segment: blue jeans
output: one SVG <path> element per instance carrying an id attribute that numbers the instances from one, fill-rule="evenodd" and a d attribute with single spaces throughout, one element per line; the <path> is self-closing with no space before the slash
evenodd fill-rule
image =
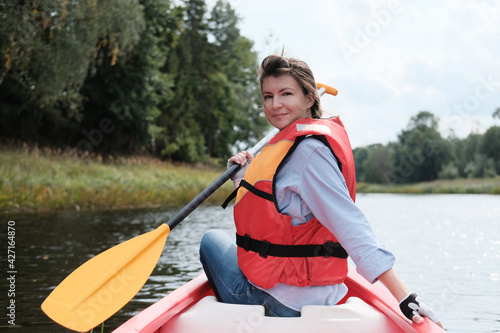
<path id="1" fill-rule="evenodd" d="M 200 259 L 205 272 L 218 300 L 226 303 L 260 305 L 264 306 L 266 316 L 281 317 L 300 317 L 300 312 L 291 309 L 282 304 L 266 292 L 252 285 L 240 269 L 237 260 L 237 248 L 234 240 L 226 232 L 218 230 L 211 230 L 204 234 L 201 242 L 200 251 Z"/>

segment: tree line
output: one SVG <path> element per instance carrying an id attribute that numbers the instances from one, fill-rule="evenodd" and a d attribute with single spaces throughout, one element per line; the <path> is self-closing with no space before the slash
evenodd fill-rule
<path id="1" fill-rule="evenodd" d="M 396 142 L 391 142 L 386 145 L 376 144 L 354 149 L 354 155 L 357 181 L 385 184 L 404 183 L 412 183 L 444 179 L 467 178 L 486 178 L 500 175 L 500 126 L 491 126 L 484 134 L 472 133 L 462 140 L 452 135 L 447 138 L 443 138 L 438 130 L 438 118 L 429 111 L 421 111 L 410 119 L 407 128 L 401 131 Z M 500 108 L 493 113 L 494 118 L 500 118 Z"/>
<path id="2" fill-rule="evenodd" d="M 247 146 L 265 130 L 267 123 L 260 110 L 259 93 L 256 82 L 257 54 L 252 50 L 253 42 L 239 33 L 238 24 L 240 19 L 228 2 L 219 0 L 209 13 L 204 0 L 184 0 L 181 4 L 168 0 L 109 0 L 105 1 L 25 0 L 3 2 L 0 6 L 0 128 L 0 138 L 4 141 L 29 142 L 92 153 L 106 154 L 146 152 L 167 159 L 190 162 L 227 158 L 235 142 Z"/>
<path id="3" fill-rule="evenodd" d="M 252 41 L 241 35 L 238 28 L 239 18 L 228 2 L 218 0 L 209 13 L 204 0 L 184 0 L 180 3 L 169 0 L 72 0 L 0 1 L 0 140 L 10 142 L 30 142 L 84 153 L 113 154 L 132 154 L 144 152 L 166 159 L 189 162 L 224 160 L 231 154 L 232 146 L 243 148 L 254 143 L 268 126 L 262 111 L 256 76 L 258 64 Z M 360 147 L 354 150 L 358 181 L 374 183 L 406 183 L 463 177 L 488 177 L 500 174 L 500 127 L 494 125 L 483 134 L 470 134 L 466 139 L 443 138 L 437 129 L 438 119 L 430 112 L 420 112 L 410 120 L 408 127 L 399 134 L 397 142 Z M 493 115 L 500 118 L 500 108 Z"/>

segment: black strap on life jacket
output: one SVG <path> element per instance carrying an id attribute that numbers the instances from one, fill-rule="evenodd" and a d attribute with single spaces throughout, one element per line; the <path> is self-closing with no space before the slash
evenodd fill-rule
<path id="1" fill-rule="evenodd" d="M 244 180 L 241 180 L 240 184 L 228 197 L 221 206 L 225 209 L 230 202 L 235 198 L 240 187 L 244 187 L 245 188 L 251 192 L 256 195 L 272 202 L 274 202 L 274 200 L 272 194 L 263 191 L 258 189 L 243 179 Z"/>
<path id="2" fill-rule="evenodd" d="M 267 258 L 267 256 L 282 257 L 323 257 L 327 258 L 329 257 L 342 258 L 344 259 L 348 257 L 346 250 L 342 247 L 340 243 L 336 243 L 332 241 L 329 241 L 323 244 L 297 245 L 290 245 L 274 244 L 264 240 L 262 241 L 251 238 L 247 233 L 244 237 L 236 233 L 236 244 L 247 251 L 252 251 L 258 253 L 262 258 Z"/>
<path id="3" fill-rule="evenodd" d="M 339 169 L 342 173 L 342 165 L 340 161 L 336 155 L 327 139 L 324 135 L 311 135 L 307 136 L 298 136 L 292 146 L 287 153 L 278 166 L 274 178 L 290 155 L 294 152 L 298 145 L 306 138 L 314 138 L 322 142 L 326 146 L 327 146 L 334 156 L 338 164 Z M 272 194 L 262 191 L 256 188 L 252 185 L 244 180 L 242 180 L 240 184 L 227 198 L 221 206 L 225 209 L 231 201 L 235 198 L 240 187 L 244 187 L 254 194 L 265 199 L 270 201 L 274 203 L 278 212 L 281 212 L 275 201 Z M 273 192 L 275 192 L 275 181 L 273 178 Z"/>

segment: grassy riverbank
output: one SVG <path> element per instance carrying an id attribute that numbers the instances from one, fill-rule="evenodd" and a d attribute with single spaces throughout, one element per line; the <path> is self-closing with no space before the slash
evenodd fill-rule
<path id="1" fill-rule="evenodd" d="M 438 180 L 413 184 L 377 184 L 357 183 L 357 193 L 390 193 L 413 194 L 500 194 L 500 176 L 495 178 L 479 179 L 465 179 L 443 180 Z"/>
<path id="2" fill-rule="evenodd" d="M 111 209 L 180 206 L 185 205 L 220 175 L 223 170 L 199 166 L 176 165 L 148 157 L 142 157 L 110 159 L 104 162 L 99 157 L 85 158 L 67 153 L 33 148 L 13 149 L 2 147 L 0 151 L 0 213 L 13 212 L 49 212 L 65 210 L 107 210 Z M 500 194 L 500 177 L 493 179 L 464 179 L 449 181 L 444 180 L 410 185 L 398 185 L 358 184 L 358 193 L 477 193 Z M 207 201 L 219 205 L 232 190 L 232 185 L 229 181 Z"/>
<path id="3" fill-rule="evenodd" d="M 178 206 L 186 204 L 218 177 L 223 170 L 218 170 L 204 166 L 193 167 L 184 165 L 176 165 L 148 157 L 142 157 L 109 159 L 104 163 L 101 158 L 84 158 L 51 150 L 27 149 L 29 148 L 15 150 L 0 148 L 0 213 L 11 212 L 49 212 L 63 210 L 91 210 Z M 233 185 L 228 182 L 207 201 L 220 204 L 231 191 Z"/>

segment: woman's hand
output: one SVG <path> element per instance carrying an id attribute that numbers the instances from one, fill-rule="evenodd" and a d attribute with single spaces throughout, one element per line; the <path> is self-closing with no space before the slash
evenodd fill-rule
<path id="1" fill-rule="evenodd" d="M 402 313 L 410 320 L 419 324 L 423 322 L 422 316 L 426 316 L 443 329 L 443 326 L 435 314 L 433 310 L 420 301 L 418 297 L 415 293 L 410 293 L 407 287 L 403 283 L 392 267 L 391 269 L 381 274 L 378 279 L 391 293 L 399 303 Z"/>
<path id="2" fill-rule="evenodd" d="M 240 182 L 243 178 L 247 168 L 249 164 L 254 158 L 254 156 L 248 151 L 243 151 L 231 157 L 228 161 L 227 167 L 229 168 L 230 166 L 234 164 L 238 164 L 242 166 L 236 173 L 231 176 L 231 178 L 233 181 L 235 188 L 238 187 Z"/>
<path id="3" fill-rule="evenodd" d="M 409 293 L 404 299 L 399 302 L 399 306 L 404 315 L 409 319 L 416 323 L 422 323 L 423 321 L 422 316 L 426 316 L 435 323 L 443 329 L 443 326 L 437 317 L 434 311 L 419 299 L 419 296 L 415 293 Z"/>
<path id="4" fill-rule="evenodd" d="M 238 164 L 242 166 L 244 166 L 248 162 L 252 161 L 254 157 L 253 156 L 249 151 L 243 151 L 231 157 L 228 162 L 231 163 Z"/>

